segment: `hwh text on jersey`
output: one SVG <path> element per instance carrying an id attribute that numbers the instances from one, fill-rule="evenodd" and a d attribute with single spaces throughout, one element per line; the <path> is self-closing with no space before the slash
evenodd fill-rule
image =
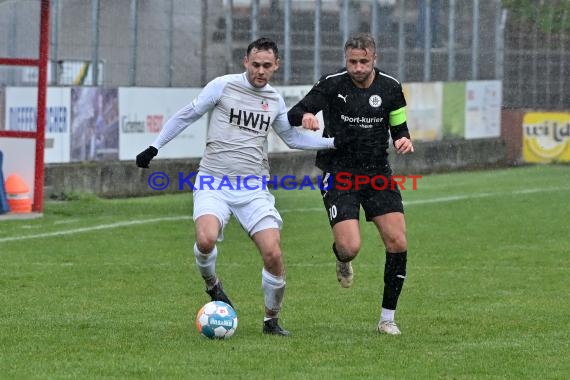
<path id="1" fill-rule="evenodd" d="M 257 130 L 261 131 L 262 130 L 267 131 L 270 125 L 271 121 L 271 117 L 265 118 L 265 115 L 257 113 L 240 110 L 235 111 L 233 107 L 230 110 L 230 124 L 234 124 L 241 128 L 245 127 L 247 129 L 257 131 Z"/>

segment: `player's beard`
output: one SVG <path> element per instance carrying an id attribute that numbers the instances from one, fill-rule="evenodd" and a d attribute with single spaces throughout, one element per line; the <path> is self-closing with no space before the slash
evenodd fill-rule
<path id="1" fill-rule="evenodd" d="M 351 76 L 352 80 L 356 83 L 360 85 L 365 85 L 373 76 L 374 71 L 373 70 L 367 73 L 352 73 Z"/>

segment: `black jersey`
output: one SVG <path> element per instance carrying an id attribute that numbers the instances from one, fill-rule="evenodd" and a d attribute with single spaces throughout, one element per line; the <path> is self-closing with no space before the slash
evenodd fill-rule
<path id="1" fill-rule="evenodd" d="M 336 173 L 342 171 L 346 171 L 357 174 L 372 174 L 386 168 L 387 162 L 390 131 L 394 140 L 403 136 L 409 137 L 406 124 L 391 127 L 389 121 L 391 112 L 405 107 L 406 103 L 402 90 L 401 84 L 394 78 L 375 68 L 375 79 L 369 88 L 359 88 L 354 85 L 347 71 L 344 69 L 336 73 L 325 75 L 316 83 L 307 95 L 288 112 L 289 121 L 293 125 L 301 125 L 303 113 L 310 113 L 315 114 L 322 110 L 324 122 L 323 136 L 334 137 L 343 134 L 355 134 L 354 141 L 348 148 L 339 150 L 322 150 L 317 153 L 316 166 L 324 171 Z"/>

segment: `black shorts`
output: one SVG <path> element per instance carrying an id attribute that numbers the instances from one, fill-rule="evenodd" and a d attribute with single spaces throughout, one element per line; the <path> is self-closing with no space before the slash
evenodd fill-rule
<path id="1" fill-rule="evenodd" d="M 397 183 L 391 182 L 391 169 L 389 174 L 380 174 L 373 176 L 350 175 L 346 173 L 323 173 L 320 186 L 324 204 L 328 215 L 331 227 L 341 221 L 353 219 L 358 220 L 360 215 L 360 206 L 362 206 L 367 221 L 371 221 L 374 217 L 393 212 L 404 212 L 401 194 Z"/>

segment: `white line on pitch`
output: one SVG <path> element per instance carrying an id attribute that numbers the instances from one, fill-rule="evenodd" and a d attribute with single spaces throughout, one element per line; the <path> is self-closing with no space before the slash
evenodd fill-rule
<path id="1" fill-rule="evenodd" d="M 459 195 L 420 200 L 410 201 L 404 201 L 404 206 L 411 205 L 417 205 L 433 203 L 442 203 L 454 201 L 500 196 L 511 195 L 516 195 L 529 194 L 543 192 L 549 192 L 566 191 L 570 190 L 569 188 L 563 187 L 554 187 L 552 188 L 531 188 L 527 189 L 515 190 L 511 192 L 489 192 L 466 195 Z"/>
<path id="2" fill-rule="evenodd" d="M 174 221 L 187 220 L 191 220 L 192 216 L 174 216 L 172 217 L 166 217 L 132 221 L 127 221 L 88 227 L 59 231 L 30 235 L 0 238 L 0 243 L 40 238 L 54 237 L 101 230 L 153 223 Z M 570 189 L 561 187 L 545 188 L 524 189 L 507 192 L 482 193 L 466 195 L 459 195 L 420 200 L 408 201 L 403 202 L 405 206 L 426 204 L 435 203 L 441 203 L 473 199 L 509 195 L 526 194 L 546 192 L 566 191 Z M 319 212 L 324 210 L 320 208 L 284 209 L 279 211 L 280 213 L 301 212 Z"/>
<path id="3" fill-rule="evenodd" d="M 12 237 L 0 238 L 0 243 L 5 242 L 25 240 L 39 238 L 53 237 L 57 236 L 70 235 L 78 233 L 109 229 L 113 229 L 128 226 L 162 222 L 186 220 L 192 219 L 192 216 L 179 216 L 175 217 L 168 217 L 148 219 L 144 220 L 128 221 L 114 223 L 88 227 L 45 233 L 30 235 Z"/>

